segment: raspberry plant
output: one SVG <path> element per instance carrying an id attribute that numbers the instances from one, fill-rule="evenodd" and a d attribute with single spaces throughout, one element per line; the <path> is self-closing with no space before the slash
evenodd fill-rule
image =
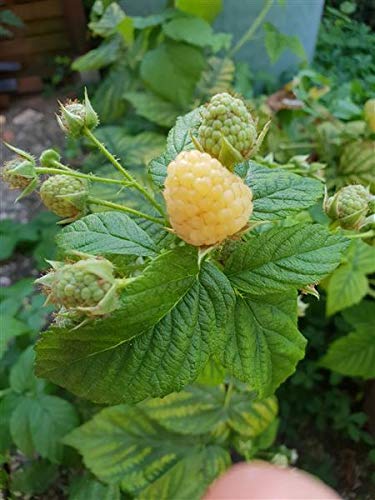
<path id="1" fill-rule="evenodd" d="M 316 294 L 314 286 L 336 269 L 353 236 L 358 238 L 358 230 L 345 230 L 315 221 L 313 207 L 322 209 L 324 189 L 322 181 L 242 158 L 226 168 L 219 160 L 196 148 L 206 111 L 201 107 L 179 118 L 168 136 L 166 151 L 149 164 L 150 187 L 142 184 L 122 165 L 96 136 L 94 122 L 82 121 L 82 117 L 96 115 L 87 96 L 77 116 L 72 108 L 61 106 L 65 133 L 85 136 L 115 168 L 116 176 L 106 177 L 83 173 L 63 164 L 57 152 L 47 149 L 33 165 L 34 176 L 50 175 L 39 191 L 47 207 L 54 209 L 55 204 L 83 198 L 85 209 L 74 214 L 79 220 L 66 220 L 56 239 L 61 258 L 46 276 L 39 279 L 51 301 L 61 307 L 48 330 L 42 333 L 36 347 L 36 374 L 96 404 L 109 406 L 66 436 L 63 442 L 79 450 L 88 469 L 111 489 L 124 491 L 137 498 L 199 498 L 213 479 L 229 466 L 233 449 L 248 460 L 256 456 L 270 457 L 265 450 L 272 444 L 277 430 L 277 388 L 294 372 L 307 344 L 297 325 L 298 291 Z M 93 186 L 110 184 L 119 188 L 117 201 L 93 194 Z M 63 177 L 64 192 L 48 188 L 47 204 L 43 186 L 58 185 Z M 253 137 L 243 138 L 246 152 L 253 148 Z M 130 191 L 138 191 L 140 202 L 127 197 Z"/>

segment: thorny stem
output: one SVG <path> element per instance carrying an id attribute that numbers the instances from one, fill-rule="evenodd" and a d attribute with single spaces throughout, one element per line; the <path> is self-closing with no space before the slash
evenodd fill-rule
<path id="1" fill-rule="evenodd" d="M 241 49 L 243 45 L 252 39 L 256 32 L 271 8 L 273 4 L 273 0 L 267 0 L 258 16 L 251 25 L 241 38 L 234 47 L 229 53 L 230 58 Z"/>
<path id="2" fill-rule="evenodd" d="M 150 203 L 160 214 L 164 216 L 164 212 L 160 205 L 156 202 L 151 194 L 141 185 L 136 181 L 133 177 L 119 162 L 108 150 L 95 136 L 88 128 L 84 128 L 84 134 L 99 150 L 114 166 L 127 180 L 131 182 L 133 187 L 139 191 Z"/>
<path id="3" fill-rule="evenodd" d="M 87 201 L 90 203 L 102 206 L 129 213 L 151 221 L 155 223 L 159 224 L 163 226 L 165 225 L 165 221 L 160 219 L 131 208 L 122 205 L 97 198 L 93 197 L 88 197 Z"/>
<path id="4" fill-rule="evenodd" d="M 79 172 L 75 171 L 64 166 L 65 168 L 63 171 L 62 167 L 57 168 L 39 167 L 36 168 L 36 174 L 59 174 L 71 176 L 77 178 L 86 179 L 90 181 L 103 183 L 120 185 L 124 187 L 129 187 L 133 185 L 132 182 L 124 181 L 116 179 L 111 179 L 103 177 L 96 176 L 93 174 L 86 174 Z"/>

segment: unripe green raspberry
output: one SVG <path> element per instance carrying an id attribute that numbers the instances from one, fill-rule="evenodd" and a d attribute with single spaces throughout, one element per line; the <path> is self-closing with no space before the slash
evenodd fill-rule
<path id="1" fill-rule="evenodd" d="M 88 184 L 86 180 L 80 179 L 66 175 L 58 175 L 49 177 L 46 181 L 44 181 L 40 189 L 40 196 L 45 206 L 52 212 L 61 217 L 73 219 L 77 217 L 84 212 L 88 191 Z"/>
<path id="2" fill-rule="evenodd" d="M 198 131 L 198 139 L 204 151 L 208 153 L 215 158 L 219 158 L 222 147 L 222 138 L 224 137 L 237 152 L 245 159 L 252 149 L 257 139 L 257 133 L 254 121 L 244 102 L 240 99 L 234 97 L 227 93 L 215 94 L 202 112 L 202 121 Z"/>
<path id="3" fill-rule="evenodd" d="M 364 108 L 364 115 L 365 119 L 368 124 L 371 131 L 375 133 L 375 98 L 371 99 L 370 99 L 365 103 Z"/>
<path id="4" fill-rule="evenodd" d="M 21 165 L 27 162 L 20 158 L 16 158 L 5 163 L 2 172 L 2 176 L 3 180 L 7 183 L 10 189 L 24 189 L 28 187 L 33 180 L 33 177 L 27 177 L 21 174 L 17 174 L 15 169 Z"/>
<path id="5" fill-rule="evenodd" d="M 334 220 L 338 221 L 339 225 L 346 229 L 357 229 L 362 226 L 366 219 L 366 215 L 369 210 L 369 205 L 371 198 L 369 191 L 363 185 L 350 185 L 341 189 L 333 196 L 326 200 L 325 205 L 325 209 L 328 216 Z"/>
<path id="6" fill-rule="evenodd" d="M 90 257 L 71 264 L 66 264 L 59 262 L 51 262 L 53 267 L 50 273 L 35 281 L 43 286 L 45 292 L 48 296 L 49 301 L 63 308 L 68 311 L 78 311 L 85 312 L 92 315 L 98 315 L 105 314 L 113 310 L 117 298 L 116 289 L 116 280 L 113 273 L 113 266 L 111 262 L 105 259 L 97 257 Z"/>
<path id="7" fill-rule="evenodd" d="M 182 152 L 169 164 L 164 193 L 171 224 L 177 235 L 186 242 L 195 246 L 212 245 L 220 242 L 233 235 L 245 227 L 252 212 L 252 193 L 249 187 L 237 176 L 228 171 L 220 162 L 207 154 L 195 150 Z"/>

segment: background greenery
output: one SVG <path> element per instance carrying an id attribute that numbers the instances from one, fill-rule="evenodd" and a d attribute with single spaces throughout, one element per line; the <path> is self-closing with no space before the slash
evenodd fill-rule
<path id="1" fill-rule="evenodd" d="M 205 13 L 199 17 L 169 8 L 158 16 L 128 19 L 117 2 L 95 2 L 92 7 L 89 28 L 94 38 L 94 49 L 72 63 L 74 71 L 101 70 L 101 83 L 92 87 L 94 105 L 103 119 L 97 136 L 137 175 L 145 179 L 145 165 L 164 150 L 166 132 L 178 116 L 185 113 L 214 94 L 230 88 L 245 95 L 261 121 L 273 114 L 273 124 L 263 152 L 274 154 L 268 157 L 268 166 L 275 167 L 278 161 L 288 162 L 290 170 L 307 176 L 326 175 L 332 188 L 342 185 L 354 173 L 341 169 L 343 150 L 354 143 L 374 141 L 365 132 L 362 107 L 375 89 L 375 35 L 371 26 L 372 2 L 327 2 L 320 31 L 315 60 L 311 68 L 305 67 L 303 50 L 297 40 L 283 36 L 268 24 L 258 27 L 267 31 L 266 48 L 272 65 L 280 54 L 280 48 L 293 51 L 300 56 L 301 70 L 295 81 L 282 90 L 302 104 L 296 111 L 283 107 L 275 111 L 266 95 L 256 95 L 254 78 L 248 66 L 234 60 L 230 34 L 213 32 Z M 352 345 L 369 347 L 373 308 L 375 263 L 374 248 L 358 240 L 349 248 L 342 264 L 319 289 L 320 301 L 310 295 L 303 300 L 309 305 L 300 322 L 302 331 L 309 341 L 306 358 L 299 364 L 296 372 L 278 391 L 279 417 L 271 403 L 271 420 L 259 423 L 254 412 L 251 424 L 260 431 L 251 436 L 239 432 L 232 444 L 233 454 L 250 459 L 254 456 L 287 462 L 295 459 L 295 449 L 298 453 L 297 465 L 314 473 L 346 495 L 350 492 L 369 499 L 374 493 L 375 479 L 370 470 L 375 462 L 374 441 L 365 402 L 375 373 L 365 370 Z M 46 326 L 54 309 L 41 308 L 44 299 L 33 287 L 33 278 L 26 278 L 1 290 L 0 301 L 3 331 L 0 348 L 0 482 L 6 490 L 34 495 L 41 494 L 58 482 L 60 493 L 70 498 L 121 498 L 119 491 L 102 483 L 99 470 L 95 477 L 88 473 L 73 446 L 80 449 L 85 444 L 75 430 L 64 446 L 60 439 L 78 425 L 97 415 L 87 426 L 99 425 L 98 408 L 35 376 L 33 372 L 33 346 L 38 332 Z M 20 252 L 32 257 L 38 270 L 46 269 L 45 258 L 53 258 L 56 250 L 53 240 L 56 230 L 55 217 L 42 212 L 30 224 L 24 225 L 5 220 L 0 223 L 2 243 L 0 259 L 5 262 Z M 84 169 L 90 170 L 94 164 L 97 175 L 108 174 L 108 166 L 86 144 L 69 140 L 64 155 L 68 158 L 80 153 Z M 257 87 L 270 94 L 288 81 L 286 75 L 278 82 L 268 77 Z M 209 460 L 197 454 L 185 467 Z M 317 209 L 306 216 L 320 218 L 325 216 Z M 122 417 L 131 425 L 134 420 L 127 414 Z M 365 174 L 373 172 L 371 158 Z M 243 387 L 238 387 L 239 403 Z M 341 294 L 344 281 L 347 293 Z M 146 407 L 142 418 L 148 419 Z M 121 411 L 110 407 L 107 412 Z"/>

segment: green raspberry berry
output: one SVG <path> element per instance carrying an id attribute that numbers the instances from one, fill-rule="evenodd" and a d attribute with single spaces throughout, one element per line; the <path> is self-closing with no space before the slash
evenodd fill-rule
<path id="1" fill-rule="evenodd" d="M 325 207 L 327 215 L 338 222 L 340 226 L 346 229 L 359 229 L 366 219 L 366 215 L 369 210 L 369 204 L 371 200 L 371 196 L 367 188 L 361 185 L 350 185 L 341 189 L 332 197 L 327 200 Z"/>
<path id="2" fill-rule="evenodd" d="M 45 292 L 48 296 L 49 301 L 57 305 L 67 311 L 78 311 L 93 315 L 100 315 L 108 313 L 113 309 L 117 299 L 116 282 L 113 271 L 113 266 L 111 262 L 105 259 L 97 257 L 90 257 L 74 263 L 68 264 L 57 262 L 52 262 L 53 269 L 47 274 L 36 281 L 43 286 Z"/>
<path id="3" fill-rule="evenodd" d="M 17 174 L 15 170 L 21 163 L 25 163 L 25 160 L 15 158 L 15 159 L 9 161 L 5 163 L 2 172 L 2 176 L 3 180 L 7 183 L 10 189 L 24 189 L 29 186 L 33 179 L 33 177 L 27 177 L 23 175 Z"/>
<path id="4" fill-rule="evenodd" d="M 220 157 L 223 136 L 227 140 L 234 149 L 244 158 L 249 154 L 256 142 L 257 134 L 255 123 L 250 113 L 242 100 L 234 97 L 227 93 L 214 95 L 202 113 L 202 121 L 198 131 L 198 140 L 204 151 L 216 158 Z"/>
<path id="5" fill-rule="evenodd" d="M 68 218 L 76 218 L 84 212 L 86 199 L 88 192 L 88 184 L 85 180 L 66 175 L 57 175 L 51 177 L 44 181 L 40 189 L 40 195 L 43 202 L 46 207 L 58 216 Z"/>

